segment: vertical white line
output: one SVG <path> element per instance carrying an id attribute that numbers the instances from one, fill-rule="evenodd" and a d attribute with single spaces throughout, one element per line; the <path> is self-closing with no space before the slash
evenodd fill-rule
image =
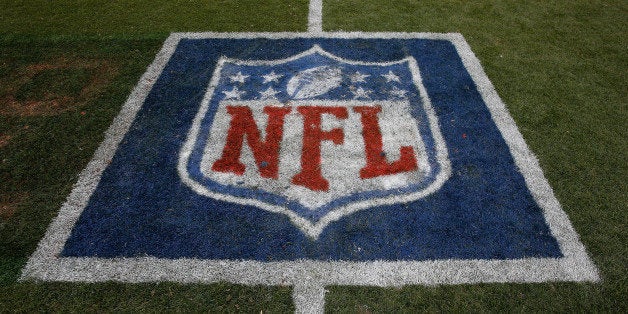
<path id="1" fill-rule="evenodd" d="M 308 27 L 308 32 L 313 33 L 322 33 L 322 0 L 310 0 L 309 4 Z"/>
<path id="2" fill-rule="evenodd" d="M 320 314 L 324 313 L 325 297 L 325 287 L 319 283 L 309 282 L 306 280 L 300 283 L 296 283 L 293 287 L 293 300 L 295 307 L 295 313 L 300 314 Z"/>
<path id="3" fill-rule="evenodd" d="M 293 287 L 293 292 L 292 296 L 295 308 L 295 313 L 302 314 L 320 314 L 324 313 L 325 301 L 325 287 L 322 285 L 306 279 L 299 283 L 295 283 Z M 322 33 L 322 0 L 310 0 L 309 4 L 308 25 L 308 33 Z"/>

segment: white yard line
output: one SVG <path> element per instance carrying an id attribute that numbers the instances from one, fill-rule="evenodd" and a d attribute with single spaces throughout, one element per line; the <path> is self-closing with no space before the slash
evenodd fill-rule
<path id="1" fill-rule="evenodd" d="M 314 281 L 311 282 L 307 283 L 302 282 L 298 284 L 294 283 L 292 296 L 295 309 L 295 313 L 324 313 L 325 295 L 325 286 Z M 310 0 L 309 4 L 308 25 L 308 33 L 322 33 L 322 0 Z"/>
<path id="2" fill-rule="evenodd" d="M 307 278 L 305 281 L 298 284 L 293 285 L 293 292 L 292 296 L 295 308 L 295 313 L 300 314 L 315 314 L 324 313 L 325 299 L 325 287 L 324 285 L 311 280 L 311 278 Z"/>
<path id="3" fill-rule="evenodd" d="M 308 27 L 308 32 L 313 33 L 322 33 L 322 0 L 311 0 L 309 4 Z"/>

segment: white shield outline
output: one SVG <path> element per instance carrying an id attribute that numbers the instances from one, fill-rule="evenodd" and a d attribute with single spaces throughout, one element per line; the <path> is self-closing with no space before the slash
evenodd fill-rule
<path id="1" fill-rule="evenodd" d="M 378 206 L 411 202 L 438 191 L 451 175 L 451 168 L 445 141 L 440 131 L 438 119 L 432 106 L 426 89 L 423 84 L 418 64 L 412 55 L 400 60 L 389 62 L 364 62 L 344 59 L 327 52 L 317 45 L 313 45 L 310 49 L 285 59 L 271 60 L 241 60 L 222 57 L 218 61 L 204 97 L 179 155 L 178 171 L 181 179 L 184 183 L 197 193 L 218 200 L 244 205 L 254 206 L 270 212 L 282 214 L 288 216 L 292 223 L 312 239 L 316 240 L 327 226 L 331 223 L 361 210 Z M 210 107 L 215 90 L 219 83 L 223 66 L 227 63 L 254 66 L 271 66 L 290 62 L 316 53 L 334 60 L 349 64 L 372 66 L 384 66 L 403 63 L 407 62 L 411 73 L 413 82 L 419 92 L 424 111 L 427 117 L 430 131 L 435 143 L 436 161 L 440 169 L 433 182 L 423 188 L 408 194 L 399 194 L 359 201 L 349 203 L 331 210 L 314 223 L 285 207 L 255 199 L 239 197 L 210 190 L 205 186 L 191 177 L 187 170 L 192 150 L 196 145 L 200 130 L 202 121 Z"/>

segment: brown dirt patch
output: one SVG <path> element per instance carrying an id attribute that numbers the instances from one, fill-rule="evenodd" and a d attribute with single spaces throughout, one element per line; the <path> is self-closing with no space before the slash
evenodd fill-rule
<path id="1" fill-rule="evenodd" d="M 0 134 L 0 148 L 1 148 L 9 144 L 10 139 L 11 141 L 12 136 L 7 134 Z"/>
<path id="2" fill-rule="evenodd" d="M 357 308 L 357 313 L 360 314 L 370 314 L 372 313 L 368 307 L 369 306 L 363 305 L 358 305 Z"/>
<path id="3" fill-rule="evenodd" d="M 0 195 L 0 218 L 5 220 L 8 219 L 14 215 L 20 203 L 25 200 L 29 196 L 26 194 L 20 194 L 14 195 L 8 194 Z"/>
<path id="4" fill-rule="evenodd" d="M 60 114 L 73 108 L 81 106 L 98 96 L 115 76 L 118 72 L 118 66 L 106 60 L 69 59 L 61 58 L 52 61 L 33 64 L 18 69 L 15 77 L 9 80 L 5 88 L 4 95 L 0 95 L 0 114 L 14 116 L 36 116 L 41 115 L 48 116 Z M 61 69 L 89 69 L 91 74 L 88 81 L 84 83 L 82 88 L 77 96 L 59 96 L 52 94 L 47 94 L 43 91 L 46 96 L 41 99 L 29 99 L 19 100 L 16 94 L 19 88 L 32 81 L 35 76 L 45 71 Z"/>

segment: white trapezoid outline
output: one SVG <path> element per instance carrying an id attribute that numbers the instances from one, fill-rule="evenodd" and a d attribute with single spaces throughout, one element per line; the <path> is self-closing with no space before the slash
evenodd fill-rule
<path id="1" fill-rule="evenodd" d="M 135 283 L 165 281 L 211 283 L 225 281 L 237 284 L 254 285 L 285 285 L 322 287 L 329 285 L 397 286 L 407 284 L 433 285 L 502 282 L 534 282 L 557 281 L 600 282 L 599 274 L 544 176 L 536 158 L 527 146 L 514 122 L 463 36 L 457 33 L 438 34 L 432 33 L 341 33 L 316 34 L 306 33 L 173 33 L 165 42 L 161 50 L 140 80 L 105 135 L 105 139 L 95 153 L 93 158 L 81 173 L 76 184 L 35 250 L 22 270 L 21 281 L 32 280 L 80 282 L 95 282 L 114 281 Z M 542 209 L 544 217 L 563 254 L 562 258 L 527 258 L 511 260 L 457 260 L 340 262 L 305 260 L 282 262 L 267 262 L 227 260 L 167 259 L 148 257 L 106 259 L 93 257 L 59 257 L 73 227 L 95 189 L 105 169 L 157 79 L 182 39 L 239 38 L 317 38 L 433 39 L 449 41 L 454 45 L 463 63 L 476 85 L 506 143 L 534 198 Z M 295 298 L 302 289 L 295 289 Z"/>
<path id="2" fill-rule="evenodd" d="M 418 65 L 414 57 L 408 57 L 396 61 L 376 63 L 343 59 L 323 50 L 318 44 L 313 47 L 303 52 L 284 59 L 272 60 L 241 60 L 222 57 L 218 61 L 199 110 L 193 121 L 185 143 L 181 149 L 177 170 L 182 181 L 198 194 L 219 200 L 244 205 L 254 206 L 270 212 L 286 215 L 292 223 L 312 239 L 316 240 L 327 226 L 333 222 L 359 211 L 377 206 L 411 202 L 433 193 L 442 187 L 452 173 L 446 145 L 439 128 L 438 119 L 432 107 L 427 91 L 423 85 Z M 189 159 L 197 141 L 202 121 L 208 110 L 224 64 L 228 63 L 257 66 L 262 65 L 278 65 L 299 59 L 317 53 L 337 61 L 357 65 L 386 66 L 396 64 L 408 63 L 413 78 L 413 82 L 419 91 L 429 125 L 436 147 L 436 159 L 440 169 L 433 182 L 423 189 L 402 195 L 396 195 L 353 202 L 330 211 L 315 223 L 309 221 L 288 208 L 254 199 L 239 197 L 210 190 L 192 178 L 187 170 Z"/>

